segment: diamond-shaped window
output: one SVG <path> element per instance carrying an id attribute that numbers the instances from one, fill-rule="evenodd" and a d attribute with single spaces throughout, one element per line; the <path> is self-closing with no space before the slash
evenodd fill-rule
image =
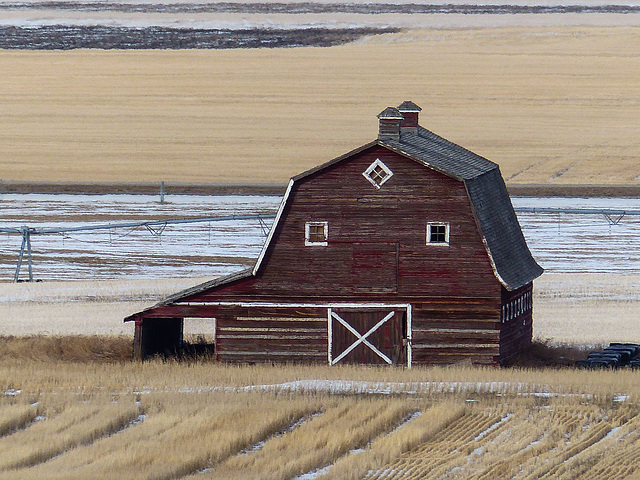
<path id="1" fill-rule="evenodd" d="M 363 172 L 363 176 L 373 185 L 377 188 L 380 188 L 384 183 L 390 179 L 393 173 L 385 164 L 378 159 L 377 159 Z"/>

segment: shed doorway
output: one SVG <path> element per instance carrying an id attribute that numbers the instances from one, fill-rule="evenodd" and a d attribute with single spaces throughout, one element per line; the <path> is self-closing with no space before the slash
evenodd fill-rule
<path id="1" fill-rule="evenodd" d="M 407 354 L 407 309 L 392 307 L 383 308 L 329 308 L 328 318 L 329 324 L 329 361 L 330 365 L 343 364 L 384 365 L 409 365 Z"/>

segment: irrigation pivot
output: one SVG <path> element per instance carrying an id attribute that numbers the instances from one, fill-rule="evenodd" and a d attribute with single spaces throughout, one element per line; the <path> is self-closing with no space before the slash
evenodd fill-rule
<path id="1" fill-rule="evenodd" d="M 23 261 L 26 252 L 27 257 L 29 282 L 33 281 L 31 245 L 31 236 L 36 235 L 59 234 L 74 232 L 107 230 L 123 228 L 132 228 L 145 227 L 153 236 L 158 236 L 162 234 L 167 225 L 209 222 L 235 221 L 250 220 L 259 220 L 263 235 L 267 235 L 269 226 L 263 220 L 275 218 L 276 214 L 269 214 L 267 215 L 236 215 L 212 217 L 205 217 L 133 222 L 114 223 L 89 225 L 74 227 L 60 228 L 36 228 L 27 226 L 15 227 L 0 227 L 0 232 L 9 234 L 22 235 L 22 241 L 19 253 L 18 260 L 14 276 L 14 282 L 18 282 L 19 276 Z"/>
<path id="2" fill-rule="evenodd" d="M 626 216 L 640 216 L 640 211 L 636 210 L 617 210 L 607 209 L 585 208 L 565 208 L 543 207 L 517 207 L 513 209 L 518 213 L 545 214 L 572 214 L 595 215 L 602 215 L 610 225 L 616 225 Z"/>

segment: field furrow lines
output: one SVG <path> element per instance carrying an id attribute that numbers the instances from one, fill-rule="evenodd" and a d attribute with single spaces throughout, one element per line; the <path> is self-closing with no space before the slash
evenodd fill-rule
<path id="1" fill-rule="evenodd" d="M 42 463 L 75 447 L 93 442 L 97 438 L 109 435 L 125 425 L 138 415 L 138 410 L 135 404 L 107 404 L 103 405 L 89 404 L 81 404 L 72 406 L 64 410 L 59 414 L 34 423 L 24 430 L 19 431 L 0 440 L 0 449 L 3 453 L 0 459 L 0 470 L 7 470 L 31 466 Z"/>
<path id="2" fill-rule="evenodd" d="M 37 410 L 34 406 L 26 405 L 12 405 L 0 407 L 0 437 L 10 434 L 17 430 L 27 427 L 29 423 L 35 419 L 37 415 Z"/>
<path id="3" fill-rule="evenodd" d="M 590 447 L 580 452 L 568 462 L 563 465 L 564 469 L 560 478 L 567 480 L 586 478 L 593 480 L 606 480 L 623 479 L 640 468 L 640 432 L 638 432 L 639 420 L 636 416 L 623 423 L 620 427 L 615 428 L 601 440 Z"/>
<path id="4" fill-rule="evenodd" d="M 203 480 L 236 479 L 257 479 L 282 480 L 316 471 L 330 465 L 340 458 L 349 455 L 351 451 L 364 447 L 380 435 L 391 430 L 407 415 L 409 406 L 404 402 L 385 402 L 376 400 L 367 402 L 358 402 L 351 400 L 326 410 L 323 415 L 317 416 L 293 430 L 281 436 L 269 438 L 261 449 L 246 455 L 233 457 L 206 473 L 197 476 Z"/>
<path id="5" fill-rule="evenodd" d="M 197 402 L 191 402 L 187 405 L 175 404 L 161 399 L 151 400 L 145 421 L 111 437 L 57 459 L 56 473 L 52 473 L 53 462 L 37 476 L 43 479 L 107 479 L 118 478 L 159 480 L 180 478 L 211 467 L 273 435 L 319 408 L 309 401 L 278 402 L 256 396 L 246 401 L 215 397 L 199 398 Z M 123 450 L 127 452 L 126 458 L 121 458 Z"/>
<path id="6" fill-rule="evenodd" d="M 508 416 L 496 411 L 478 413 L 468 413 L 448 427 L 442 429 L 432 438 L 413 451 L 404 454 L 392 462 L 367 477 L 368 479 L 423 478 L 437 478 L 455 473 L 475 454 L 479 454 L 483 449 L 485 444 L 491 442 L 501 431 L 507 427 L 512 416 Z"/>

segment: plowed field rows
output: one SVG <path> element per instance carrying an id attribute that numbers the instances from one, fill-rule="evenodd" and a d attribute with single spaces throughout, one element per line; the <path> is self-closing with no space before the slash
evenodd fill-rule
<path id="1" fill-rule="evenodd" d="M 40 393 L 27 396 L 5 394 L 0 400 L 0 479 L 227 479 L 358 479 L 540 479 L 617 479 L 634 478 L 640 471 L 640 407 L 631 402 L 587 401 L 570 397 L 510 398 L 480 398 L 472 400 L 398 396 L 329 396 L 321 394 L 203 393 L 187 392 L 122 394 Z"/>

